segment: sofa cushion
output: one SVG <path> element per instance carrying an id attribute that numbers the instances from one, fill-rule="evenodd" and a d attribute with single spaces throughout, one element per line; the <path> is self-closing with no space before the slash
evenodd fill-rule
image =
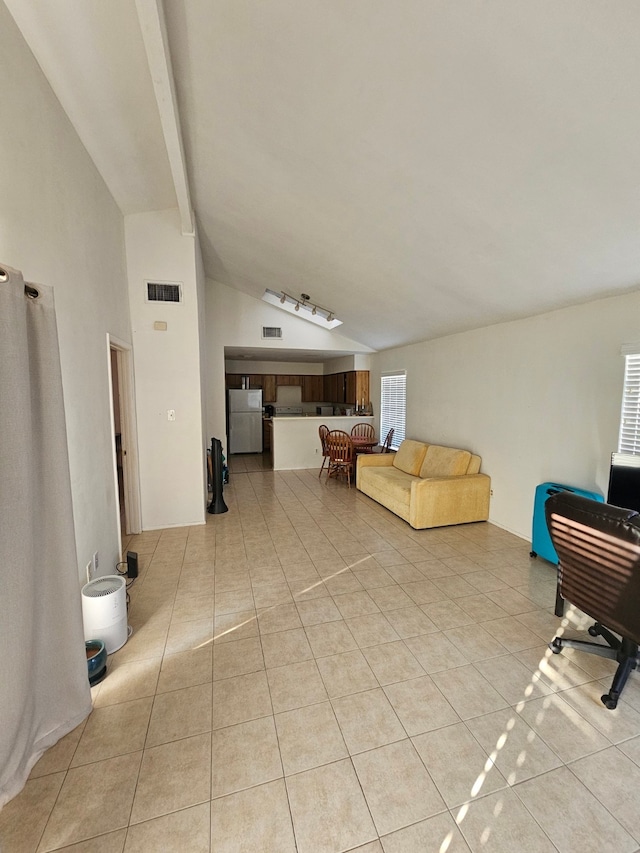
<path id="1" fill-rule="evenodd" d="M 393 466 L 403 472 L 414 476 L 418 476 L 425 457 L 428 445 L 414 440 L 405 439 L 401 443 L 399 448 L 395 455 L 393 462 Z"/>
<path id="2" fill-rule="evenodd" d="M 421 478 L 452 476 L 466 475 L 472 455 L 468 451 L 434 445 L 429 445 L 419 472 Z"/>
<path id="3" fill-rule="evenodd" d="M 410 511 L 411 483 L 420 479 L 407 474 L 392 466 L 386 467 L 367 467 L 359 469 L 357 486 L 360 491 L 377 501 L 403 519 L 409 521 Z"/>
<path id="4" fill-rule="evenodd" d="M 471 454 L 470 462 L 466 473 L 470 475 L 479 473 L 481 465 L 481 457 L 477 455 Z"/>

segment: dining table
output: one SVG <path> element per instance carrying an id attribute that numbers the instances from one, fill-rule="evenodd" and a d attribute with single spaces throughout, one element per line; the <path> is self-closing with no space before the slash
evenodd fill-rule
<path id="1" fill-rule="evenodd" d="M 351 440 L 353 444 L 356 454 L 370 452 L 373 447 L 377 446 L 379 440 L 375 437 L 351 436 Z"/>

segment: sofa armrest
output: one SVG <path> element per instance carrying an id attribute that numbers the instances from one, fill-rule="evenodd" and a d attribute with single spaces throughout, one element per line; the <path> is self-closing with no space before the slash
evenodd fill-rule
<path id="1" fill-rule="evenodd" d="M 487 474 L 466 475 L 422 479 L 411 482 L 410 525 L 418 529 L 487 520 L 489 515 L 489 504 L 491 480 Z"/>
<path id="2" fill-rule="evenodd" d="M 395 453 L 362 453 L 357 455 L 356 465 L 358 470 L 362 467 L 388 467 L 392 466 L 395 457 Z"/>

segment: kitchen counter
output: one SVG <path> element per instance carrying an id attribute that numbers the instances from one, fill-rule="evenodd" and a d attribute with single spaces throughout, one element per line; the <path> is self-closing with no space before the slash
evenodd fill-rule
<path id="1" fill-rule="evenodd" d="M 331 429 L 345 430 L 349 434 L 355 423 L 360 422 L 374 423 L 374 416 L 302 416 L 274 416 L 272 423 L 272 453 L 274 470 L 285 470 L 321 468 L 322 456 L 318 427 L 324 423 Z"/>
<path id="2" fill-rule="evenodd" d="M 364 415 L 318 415 L 310 413 L 304 413 L 301 415 L 274 415 L 274 419 L 286 418 L 291 420 L 294 419 L 304 419 L 302 420 L 313 419 L 318 421 L 321 423 L 326 421 L 341 420 L 347 419 L 351 421 L 356 420 L 372 420 L 374 416 Z"/>

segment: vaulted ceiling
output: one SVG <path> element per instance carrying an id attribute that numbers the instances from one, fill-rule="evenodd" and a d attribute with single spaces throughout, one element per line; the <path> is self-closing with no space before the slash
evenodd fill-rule
<path id="1" fill-rule="evenodd" d="M 191 204 L 200 236 L 207 276 L 259 298 L 266 288 L 309 294 L 316 303 L 332 307 L 345 322 L 339 332 L 378 350 L 525 316 L 640 287 L 640 7 L 636 0 L 587 3 L 582 0 L 321 0 L 165 0 L 65 0 L 4 0 L 124 214 Z M 160 35 L 148 32 L 155 15 Z"/>

